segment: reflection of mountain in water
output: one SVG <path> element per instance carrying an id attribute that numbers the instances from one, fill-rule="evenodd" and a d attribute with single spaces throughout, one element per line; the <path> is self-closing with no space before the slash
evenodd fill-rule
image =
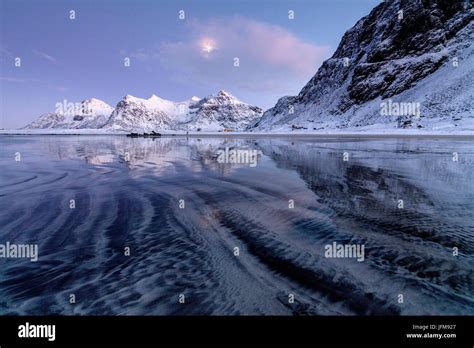
<path id="1" fill-rule="evenodd" d="M 92 165 L 103 165 L 116 162 L 127 166 L 130 170 L 138 172 L 142 169 L 152 169 L 158 173 L 159 172 L 185 163 L 192 159 L 192 170 L 199 171 L 205 169 L 212 169 L 227 173 L 233 168 L 243 167 L 248 165 L 236 163 L 217 163 L 218 150 L 227 148 L 248 149 L 255 148 L 254 142 L 231 139 L 213 138 L 209 139 L 187 138 L 136 139 L 135 138 L 112 137 L 105 140 L 99 139 L 91 143 L 86 142 L 75 144 L 53 142 L 49 140 L 43 141 L 42 146 L 49 153 L 55 155 L 57 159 L 81 159 Z"/>
<path id="2" fill-rule="evenodd" d="M 420 290 L 430 292 L 440 286 L 449 288 L 454 292 L 468 294 L 473 292 L 473 270 L 468 264 L 469 256 L 474 252 L 474 223 L 472 210 L 465 203 L 473 198 L 474 174 L 466 168 L 473 168 L 472 149 L 468 146 L 463 152 L 463 163 L 454 163 L 450 152 L 443 143 L 431 142 L 431 153 L 419 146 L 410 146 L 405 141 L 389 144 L 382 142 L 372 142 L 369 150 L 365 144 L 349 142 L 345 143 L 313 144 L 301 143 L 294 145 L 264 146 L 264 153 L 275 159 L 281 167 L 294 168 L 307 183 L 308 187 L 318 196 L 318 202 L 331 209 L 333 219 L 345 233 L 327 237 L 329 241 L 335 239 L 342 243 L 363 243 L 367 246 L 369 262 L 373 268 L 388 274 L 392 278 L 413 278 L 410 282 Z M 454 247 L 461 249 L 461 257 L 453 257 L 452 252 Z M 350 152 L 350 160 L 345 162 L 341 159 L 345 151 Z M 403 209 L 398 209 L 399 199 L 403 199 Z M 468 300 L 460 296 L 461 301 Z M 467 183 L 469 190 L 465 191 Z"/>
<path id="3" fill-rule="evenodd" d="M 262 139 L 187 139 L 183 138 L 133 139 L 122 137 L 10 137 L 1 139 L 0 204 L 0 241 L 25 241 L 39 244 L 40 258 L 37 263 L 18 261 L 8 262 L 0 270 L 0 313 L 49 314 L 370 314 L 472 314 L 474 229 L 473 147 L 471 142 L 426 140 L 330 141 Z M 263 152 L 256 167 L 216 163 L 217 149 L 226 147 L 253 148 Z M 324 245 L 332 242 L 365 244 L 365 261 L 324 258 Z M 21 151 L 23 161 L 11 166 L 9 155 Z M 67 302 L 72 292 L 79 301 L 73 307 Z M 179 305 L 177 296 L 182 293 L 186 295 L 186 305 Z M 296 294 L 296 303 L 288 304 L 288 293 Z M 459 162 L 451 162 L 452 151 L 459 152 Z M 397 295 L 404 294 L 405 304 L 397 304 Z M 130 247 L 132 256 L 124 257 L 124 246 Z M 69 200 L 76 199 L 76 209 L 69 209 Z M 349 162 L 342 161 L 343 151 L 349 152 Z M 295 200 L 295 209 L 288 209 L 289 199 Z M 404 209 L 397 209 L 398 199 L 404 200 Z M 453 246 L 459 247 L 459 256 L 452 256 Z M 240 257 L 233 256 L 235 246 L 240 248 Z M 185 208 L 178 207 L 182 198 Z"/>

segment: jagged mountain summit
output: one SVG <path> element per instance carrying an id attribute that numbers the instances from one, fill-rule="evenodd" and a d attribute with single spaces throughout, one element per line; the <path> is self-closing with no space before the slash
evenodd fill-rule
<path id="1" fill-rule="evenodd" d="M 262 109 L 242 102 L 228 92 L 221 90 L 215 95 L 209 96 L 189 105 L 188 119 L 180 124 L 179 127 L 194 130 L 202 129 L 210 131 L 217 131 L 223 128 L 231 130 L 243 130 L 262 115 Z"/>
<path id="2" fill-rule="evenodd" d="M 227 129 L 242 130 L 262 115 L 262 109 L 242 102 L 228 92 L 221 90 L 215 95 L 211 95 L 202 99 L 195 97 L 182 102 L 175 102 L 159 98 L 154 95 L 148 99 L 143 99 L 127 96 L 118 103 L 109 120 L 104 127 L 118 130 L 145 131 L 160 130 L 221 131 Z"/>
<path id="3" fill-rule="evenodd" d="M 26 129 L 46 129 L 50 128 L 59 129 L 95 129 L 103 127 L 107 122 L 114 108 L 101 100 L 93 98 L 86 99 L 79 103 L 72 103 L 65 101 L 56 104 L 55 112 L 53 112 L 41 115 L 37 120 L 24 127 Z"/>
<path id="4" fill-rule="evenodd" d="M 473 8 L 470 2 L 438 0 L 395 0 L 382 2 L 346 32 L 333 56 L 324 62 L 317 72 L 297 96 L 282 97 L 274 107 L 266 111 L 261 118 L 248 128 L 257 131 L 285 131 L 297 129 L 312 131 L 321 129 L 362 127 L 366 126 L 390 128 L 404 127 L 432 129 L 455 128 L 474 128 L 474 81 L 473 39 L 474 35 Z"/>
<path id="5" fill-rule="evenodd" d="M 119 102 L 104 127 L 116 130 L 144 131 L 161 130 L 168 130 L 173 128 L 176 119 L 180 114 L 184 114 L 189 107 L 190 104 L 196 102 L 196 98 L 184 102 L 178 103 L 163 99 L 154 95 L 147 99 L 143 99 L 127 95 Z"/>
<path id="6" fill-rule="evenodd" d="M 84 128 L 101 129 L 115 131 L 125 131 L 140 132 L 173 130 L 208 131 L 243 130 L 262 115 L 262 110 L 258 107 L 242 102 L 228 92 L 221 90 L 215 95 L 211 95 L 201 99 L 196 97 L 180 102 L 175 102 L 152 95 L 148 100 L 128 95 L 118 102 L 115 109 L 96 99 L 92 99 L 95 118 L 90 117 L 90 110 L 84 113 L 70 112 L 66 115 L 56 112 L 43 115 L 37 120 L 24 128 L 42 128 L 71 129 Z"/>

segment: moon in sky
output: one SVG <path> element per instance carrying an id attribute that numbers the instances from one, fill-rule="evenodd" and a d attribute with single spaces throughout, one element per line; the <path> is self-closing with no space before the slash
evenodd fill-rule
<path id="1" fill-rule="evenodd" d="M 216 48 L 216 44 L 214 40 L 209 38 L 205 38 L 200 41 L 200 45 L 202 53 L 208 55 L 213 52 Z"/>

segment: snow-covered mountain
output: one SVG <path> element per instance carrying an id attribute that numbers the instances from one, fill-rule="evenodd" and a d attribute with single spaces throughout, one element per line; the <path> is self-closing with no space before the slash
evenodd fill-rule
<path id="1" fill-rule="evenodd" d="M 79 103 L 72 103 L 65 101 L 61 103 L 57 103 L 55 112 L 53 112 L 41 115 L 37 120 L 24 127 L 26 129 L 46 129 L 50 128 L 59 129 L 87 129 L 85 128 L 95 129 L 103 127 L 108 120 L 110 115 L 114 109 L 109 105 L 101 100 L 93 98 L 89 98 Z"/>
<path id="2" fill-rule="evenodd" d="M 202 99 L 195 97 L 182 102 L 175 102 L 159 98 L 154 95 L 148 99 L 143 99 L 127 96 L 118 103 L 109 120 L 104 127 L 119 130 L 143 131 L 176 130 L 190 130 L 217 131 L 225 129 L 242 130 L 261 116 L 262 112 L 260 108 L 242 102 L 228 92 L 222 90 L 215 94 Z"/>
<path id="3" fill-rule="evenodd" d="M 189 105 L 189 111 L 187 114 L 187 120 L 178 125 L 179 128 L 193 130 L 215 131 L 222 130 L 222 128 L 234 130 L 242 130 L 261 116 L 263 110 L 258 107 L 247 104 L 242 102 L 228 92 L 221 90 L 215 95 L 209 96 Z"/>
<path id="4" fill-rule="evenodd" d="M 473 8 L 471 1 L 423 0 L 393 0 L 382 2 L 346 32 L 333 56 L 322 64 L 315 75 L 297 96 L 282 97 L 274 107 L 265 112 L 262 118 L 248 128 L 255 131 L 285 131 L 298 129 L 310 131 L 324 129 L 365 127 L 402 128 L 447 129 L 474 129 L 474 62 L 473 39 L 474 35 Z"/>
<path id="5" fill-rule="evenodd" d="M 154 95 L 147 99 L 143 99 L 127 95 L 119 102 L 110 117 L 104 128 L 110 128 L 115 130 L 148 131 L 167 130 L 172 129 L 177 115 L 187 109 L 193 100 L 186 101 L 181 103 L 176 103 L 159 97 Z"/>
<path id="6" fill-rule="evenodd" d="M 90 105 L 93 111 L 94 118 L 72 113 L 50 113 L 42 116 L 36 121 L 24 128 L 57 128 L 70 129 L 85 128 L 100 129 L 115 131 L 124 131 L 143 132 L 168 130 L 221 131 L 226 129 L 243 130 L 262 115 L 262 109 L 242 102 L 228 92 L 222 90 L 215 94 L 202 99 L 196 97 L 180 102 L 175 102 L 153 95 L 147 99 L 138 98 L 130 95 L 126 96 L 116 105 L 115 109 L 96 99 L 84 100 L 83 105 L 89 106 L 90 101 L 94 102 Z"/>

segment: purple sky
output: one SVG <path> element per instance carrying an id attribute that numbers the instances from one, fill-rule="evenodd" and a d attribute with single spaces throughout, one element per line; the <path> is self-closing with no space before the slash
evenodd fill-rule
<path id="1" fill-rule="evenodd" d="M 370 11 L 380 0 L 205 0 L 198 1 L 181 0 L 95 0 L 67 1 L 51 0 L 2 0 L 0 4 L 1 28 L 0 67 L 0 128 L 20 128 L 43 113 L 53 111 L 56 103 L 65 101 L 77 102 L 90 97 L 101 99 L 113 106 L 126 94 L 147 98 L 153 94 L 175 101 L 185 100 L 195 96 L 203 97 L 224 88 L 243 101 L 265 108 L 273 106 L 277 99 L 285 95 L 296 94 L 315 73 L 321 62 L 332 54 L 344 32 Z M 123 66 L 125 57 L 130 57 L 130 67 Z M 21 67 L 15 67 L 15 57 L 21 58 Z M 185 10 L 185 20 L 179 18 L 179 10 Z M 294 19 L 287 18 L 290 10 L 294 10 Z M 70 19 L 70 10 L 75 10 L 75 19 Z M 239 58 L 239 67 L 234 66 L 234 58 Z"/>

